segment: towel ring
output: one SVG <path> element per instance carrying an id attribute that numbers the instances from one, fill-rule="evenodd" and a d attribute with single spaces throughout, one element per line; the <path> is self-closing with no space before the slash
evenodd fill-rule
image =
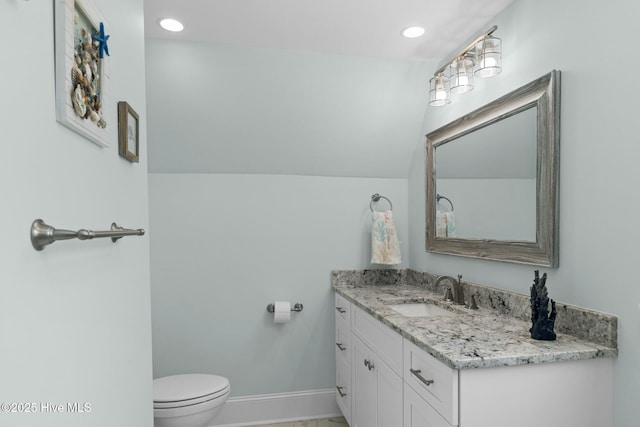
<path id="1" fill-rule="evenodd" d="M 436 194 L 436 198 L 437 202 L 440 202 L 441 199 L 443 199 L 447 200 L 451 207 L 451 211 L 453 212 L 454 211 L 454 207 L 453 204 L 450 199 L 446 197 L 439 194 Z"/>
<path id="2" fill-rule="evenodd" d="M 389 206 L 389 210 L 393 209 L 391 201 L 388 198 L 377 193 L 376 193 L 371 196 L 370 207 L 370 211 L 374 212 L 373 204 L 378 202 L 381 200 L 379 199 L 384 199 L 388 202 Z"/>

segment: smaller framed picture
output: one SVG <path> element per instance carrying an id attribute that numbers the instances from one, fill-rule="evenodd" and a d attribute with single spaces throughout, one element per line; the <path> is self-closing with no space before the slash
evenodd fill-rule
<path id="1" fill-rule="evenodd" d="M 133 162 L 139 163 L 139 116 L 127 102 L 122 101 L 118 103 L 118 129 L 119 151 L 119 155 Z"/>

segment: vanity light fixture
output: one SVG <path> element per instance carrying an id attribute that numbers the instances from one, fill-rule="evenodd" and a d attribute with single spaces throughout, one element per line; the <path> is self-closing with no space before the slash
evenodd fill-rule
<path id="1" fill-rule="evenodd" d="M 492 36 L 488 36 L 476 43 L 475 52 L 475 75 L 481 77 L 491 77 L 499 74 L 502 70 L 501 45 L 501 39 Z"/>
<path id="2" fill-rule="evenodd" d="M 165 18 L 160 20 L 159 21 L 159 25 L 164 29 L 168 31 L 175 32 L 179 32 L 183 30 L 184 28 L 183 24 L 179 21 L 175 19 L 169 18 Z"/>
<path id="3" fill-rule="evenodd" d="M 449 77 L 445 76 L 442 72 L 430 79 L 429 101 L 430 105 L 435 106 L 442 106 L 447 104 L 451 102 L 450 96 Z"/>
<path id="4" fill-rule="evenodd" d="M 468 56 L 462 56 L 453 61 L 450 66 L 450 78 L 451 80 L 450 89 L 452 93 L 464 93 L 473 90 L 474 86 L 473 80 L 474 70 L 474 60 Z"/>
<path id="5" fill-rule="evenodd" d="M 446 62 L 434 73 L 434 77 L 430 79 L 429 104 L 433 106 L 442 106 L 451 102 L 449 93 L 463 93 L 471 91 L 474 87 L 473 77 L 492 77 L 502 72 L 502 51 L 501 39 L 492 36 L 493 32 L 498 28 L 494 26 L 483 32 L 463 49 Z"/>

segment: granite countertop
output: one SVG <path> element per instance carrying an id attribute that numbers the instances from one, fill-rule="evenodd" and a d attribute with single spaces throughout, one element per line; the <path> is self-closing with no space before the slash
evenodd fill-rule
<path id="1" fill-rule="evenodd" d="M 494 309 L 485 307 L 473 310 L 443 300 L 443 295 L 415 285 L 400 283 L 389 285 L 359 285 L 333 280 L 333 289 L 338 293 L 436 358 L 451 368 L 460 369 L 506 366 L 610 357 L 617 356 L 617 348 L 599 344 L 558 332 L 556 341 L 541 341 L 532 339 L 529 333 L 530 323 L 507 314 L 501 314 Z M 455 315 L 436 315 L 425 317 L 406 317 L 389 308 L 388 304 L 427 301 L 455 312 Z"/>

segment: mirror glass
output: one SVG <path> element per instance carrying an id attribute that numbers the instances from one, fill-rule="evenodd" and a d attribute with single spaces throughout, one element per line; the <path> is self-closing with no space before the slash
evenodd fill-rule
<path id="1" fill-rule="evenodd" d="M 435 151 L 436 191 L 442 197 L 437 204 L 437 215 L 442 215 L 454 208 L 455 231 L 449 225 L 450 236 L 446 232 L 436 233 L 440 237 L 455 237 L 464 238 L 535 241 L 536 233 L 536 108 L 530 108 L 485 127 L 476 130 L 437 147 Z"/>
<path id="2" fill-rule="evenodd" d="M 558 263 L 557 249 L 559 114 L 559 71 L 554 71 L 427 135 L 427 250 L 433 252 L 556 267 Z"/>

